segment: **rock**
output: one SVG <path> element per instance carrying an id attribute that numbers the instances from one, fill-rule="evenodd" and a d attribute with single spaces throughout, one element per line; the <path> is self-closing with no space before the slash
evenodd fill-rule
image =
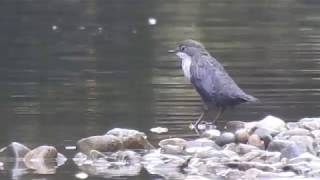
<path id="1" fill-rule="evenodd" d="M 288 163 L 289 164 L 291 164 L 303 162 L 313 162 L 311 161 L 315 162 L 320 163 L 320 158 L 313 155 L 307 152 L 305 153 L 303 153 L 296 157 L 289 160 Z"/>
<path id="2" fill-rule="evenodd" d="M 312 131 L 315 130 L 319 130 L 320 128 L 320 118 L 304 118 L 300 120 L 296 123 L 300 126 L 299 127 L 307 129 Z"/>
<path id="3" fill-rule="evenodd" d="M 293 128 L 295 129 L 290 129 L 281 133 L 280 136 L 284 137 L 297 136 L 310 136 L 312 135 L 310 131 L 302 128 Z"/>
<path id="4" fill-rule="evenodd" d="M 256 127 L 261 128 L 269 129 L 277 132 L 281 132 L 281 131 L 286 129 L 285 124 L 285 122 L 281 119 L 270 115 L 261 120 L 257 123 Z"/>
<path id="5" fill-rule="evenodd" d="M 280 160 L 281 153 L 279 152 L 271 152 L 260 150 L 255 150 L 250 152 L 249 152 L 241 157 L 240 160 L 241 162 L 246 161 L 244 162 L 251 161 L 263 163 L 271 164 L 279 162 Z"/>
<path id="6" fill-rule="evenodd" d="M 248 130 L 243 128 L 244 129 L 240 129 L 235 132 L 235 134 L 236 142 L 241 143 L 247 143 L 249 137 L 249 133 Z"/>
<path id="7" fill-rule="evenodd" d="M 79 150 L 85 154 L 89 155 L 91 150 L 96 150 L 102 152 L 112 152 L 120 150 L 122 147 L 122 142 L 120 138 L 113 135 L 105 135 L 103 136 L 91 136 L 86 138 L 80 139 L 77 143 Z"/>
<path id="8" fill-rule="evenodd" d="M 169 139 L 165 139 L 160 141 L 159 144 L 162 153 L 173 154 L 179 154 L 184 153 L 185 147 L 186 149 L 187 142 L 186 140 L 179 138 L 171 138 Z"/>
<path id="9" fill-rule="evenodd" d="M 268 164 L 264 164 L 257 162 L 227 162 L 229 163 L 225 163 L 228 167 L 232 168 L 236 168 L 242 171 L 245 171 L 249 169 L 254 168 L 264 171 L 275 172 L 276 170 L 276 168 Z"/>
<path id="10" fill-rule="evenodd" d="M 207 149 L 209 150 L 200 151 L 195 153 L 193 157 L 204 159 L 206 159 L 210 158 L 212 161 L 214 158 L 214 161 L 219 162 L 223 161 L 227 161 L 231 159 L 231 158 L 234 159 L 238 158 L 238 154 L 232 151 L 222 150 L 221 151 L 213 149 Z"/>
<path id="11" fill-rule="evenodd" d="M 211 179 L 201 176 L 193 175 L 189 175 L 183 180 L 209 180 Z"/>
<path id="12" fill-rule="evenodd" d="M 167 179 L 184 179 L 185 177 L 186 176 L 181 173 L 181 169 L 186 166 L 187 166 L 187 160 L 191 157 L 185 158 L 183 158 L 179 156 L 168 154 L 159 153 L 161 152 L 157 150 L 145 155 L 142 159 L 142 163 L 145 169 L 151 174 L 157 174 L 166 178 Z"/>
<path id="13" fill-rule="evenodd" d="M 291 136 L 289 139 L 289 141 L 293 142 L 297 144 L 303 153 L 304 152 L 310 152 L 312 154 L 316 154 L 316 152 L 314 146 L 315 146 L 313 138 L 312 138 L 309 136 L 298 136 L 294 135 L 296 136 Z"/>
<path id="14" fill-rule="evenodd" d="M 24 145 L 17 142 L 12 142 L 7 146 L 5 147 L 0 150 L 0 159 L 16 158 L 15 159 L 15 160 L 22 159 L 30 150 L 29 148 Z"/>
<path id="15" fill-rule="evenodd" d="M 221 132 L 219 130 L 213 129 L 209 129 L 211 130 L 205 130 L 207 131 L 203 132 L 201 136 L 205 138 L 208 138 L 214 140 L 221 135 Z"/>
<path id="16" fill-rule="evenodd" d="M 54 174 L 56 169 L 58 165 L 57 161 L 63 161 L 62 165 L 66 159 L 61 153 L 59 159 L 58 158 L 58 152 L 55 147 L 51 146 L 40 146 L 28 152 L 25 156 L 23 160 L 27 168 L 35 170 L 35 173 L 40 174 Z"/>
<path id="17" fill-rule="evenodd" d="M 160 127 L 154 127 L 156 128 L 151 128 L 150 131 L 154 133 L 160 134 L 167 133 L 168 132 L 168 128 Z"/>
<path id="18" fill-rule="evenodd" d="M 251 145 L 255 146 L 261 149 L 264 149 L 264 141 L 262 141 L 258 135 L 254 134 L 252 134 L 248 139 L 248 144 Z"/>
<path id="19" fill-rule="evenodd" d="M 205 153 L 210 150 L 219 150 L 222 148 L 216 144 L 215 143 L 215 142 L 209 139 L 205 138 L 201 138 L 192 141 L 188 141 L 186 145 L 185 152 L 189 154 L 204 153 Z"/>
<path id="20" fill-rule="evenodd" d="M 271 141 L 268 146 L 267 150 L 269 151 L 276 152 L 280 152 L 285 148 L 291 144 L 293 143 L 288 140 L 283 140 L 275 139 Z"/>
<path id="21" fill-rule="evenodd" d="M 82 153 L 78 153 L 73 159 L 76 165 L 83 171 L 88 174 L 95 176 L 101 176 L 105 178 L 110 177 L 110 178 L 114 177 L 127 176 L 135 176 L 139 174 L 141 170 L 142 166 L 141 161 L 141 155 L 131 150 L 127 150 L 114 152 L 110 152 L 102 153 L 93 149 L 91 152 L 91 158 Z"/>
<path id="22" fill-rule="evenodd" d="M 225 150 L 229 150 L 237 153 L 241 155 L 243 155 L 247 153 L 255 150 L 260 150 L 255 146 L 250 145 L 246 144 L 240 144 L 242 143 L 238 144 L 232 143 L 227 145 L 226 145 L 224 149 Z"/>
<path id="23" fill-rule="evenodd" d="M 300 147 L 295 143 L 290 143 L 288 146 L 281 150 L 281 158 L 285 158 L 289 159 L 294 158 L 305 152 L 305 150 Z"/>
<path id="24" fill-rule="evenodd" d="M 154 148 L 149 142 L 147 139 L 147 136 L 142 132 L 137 131 L 135 130 L 118 128 L 114 128 L 106 133 L 106 135 L 112 135 L 117 137 L 121 140 L 123 148 L 128 149 L 154 149 Z"/>
<path id="25" fill-rule="evenodd" d="M 215 143 L 220 146 L 223 146 L 227 144 L 235 142 L 235 135 L 233 133 L 227 132 L 222 133 L 219 137 L 216 138 Z"/>
<path id="26" fill-rule="evenodd" d="M 288 130 L 289 128 L 289 130 L 292 129 L 299 128 L 299 126 L 297 122 L 287 122 L 286 126 Z"/>
<path id="27" fill-rule="evenodd" d="M 228 121 L 226 124 L 225 128 L 224 128 L 226 132 L 230 132 L 235 133 L 236 131 L 244 128 L 246 123 L 241 121 Z"/>
<path id="28" fill-rule="evenodd" d="M 258 127 L 257 129 L 256 127 L 253 133 L 253 134 L 257 134 L 261 139 L 266 139 L 271 140 L 272 138 L 273 137 L 278 134 L 278 132 L 271 129 L 264 128 Z"/>

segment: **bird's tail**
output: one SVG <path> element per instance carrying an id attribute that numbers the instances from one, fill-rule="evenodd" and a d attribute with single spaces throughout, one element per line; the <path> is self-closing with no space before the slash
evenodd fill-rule
<path id="1" fill-rule="evenodd" d="M 247 96 L 243 99 L 248 103 L 260 103 L 261 101 L 257 98 L 253 96 L 249 95 L 245 95 Z"/>

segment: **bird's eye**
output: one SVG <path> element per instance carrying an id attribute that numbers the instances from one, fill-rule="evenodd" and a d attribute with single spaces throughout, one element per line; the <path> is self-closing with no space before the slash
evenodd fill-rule
<path id="1" fill-rule="evenodd" d="M 181 51 L 184 51 L 185 49 L 184 45 L 182 48 L 181 46 Z"/>

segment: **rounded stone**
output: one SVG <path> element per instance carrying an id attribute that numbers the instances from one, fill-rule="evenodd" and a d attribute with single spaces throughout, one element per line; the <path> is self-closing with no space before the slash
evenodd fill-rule
<path id="1" fill-rule="evenodd" d="M 249 136 L 248 140 L 248 144 L 251 145 L 255 146 L 259 148 L 264 149 L 264 141 L 262 141 L 260 137 L 256 134 L 251 134 L 253 135 Z"/>
<path id="2" fill-rule="evenodd" d="M 173 154 L 178 154 L 183 153 L 186 147 L 187 143 L 187 141 L 183 139 L 179 138 L 171 138 L 169 139 L 165 139 L 160 141 L 159 144 L 162 153 Z"/>
<path id="3" fill-rule="evenodd" d="M 249 133 L 247 129 L 240 129 L 235 132 L 236 142 L 243 143 L 247 143 L 249 137 Z"/>
<path id="4" fill-rule="evenodd" d="M 206 130 L 205 133 L 204 131 L 202 135 L 201 133 L 201 136 L 206 138 L 213 139 L 213 140 L 220 136 L 221 134 L 222 133 L 218 130 L 214 129 L 209 129 L 211 130 Z"/>
<path id="5" fill-rule="evenodd" d="M 235 138 L 236 139 L 234 134 L 229 132 L 225 132 L 223 133 L 218 137 L 216 138 L 215 143 L 220 146 L 223 146 L 227 144 L 235 142 Z"/>
<path id="6" fill-rule="evenodd" d="M 122 148 L 122 144 L 121 139 L 113 135 L 105 135 L 101 136 L 92 136 L 85 138 L 81 139 L 77 142 L 77 146 L 82 153 L 89 155 L 91 150 L 96 150 L 102 152 L 112 152 L 120 150 Z"/>
<path id="7" fill-rule="evenodd" d="M 286 129 L 285 124 L 285 122 L 281 119 L 270 115 L 266 117 L 258 122 L 256 127 L 261 128 L 263 128 L 273 130 L 279 132 L 285 129 Z"/>
<path id="8" fill-rule="evenodd" d="M 128 149 L 152 149 L 154 148 L 151 144 L 147 139 L 147 136 L 142 132 L 136 130 L 119 128 L 115 128 L 110 130 L 105 134 L 108 135 L 112 135 L 117 137 L 121 140 L 123 148 Z"/>

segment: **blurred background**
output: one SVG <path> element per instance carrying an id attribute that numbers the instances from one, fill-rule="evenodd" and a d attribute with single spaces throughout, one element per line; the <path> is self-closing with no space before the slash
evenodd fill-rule
<path id="1" fill-rule="evenodd" d="M 146 132 L 151 140 L 156 140 L 166 137 L 191 137 L 195 135 L 188 127 L 190 123 L 197 119 L 202 110 L 202 104 L 199 97 L 190 84 L 184 77 L 180 68 L 181 62 L 173 54 L 168 54 L 167 50 L 175 47 L 179 41 L 190 38 L 201 41 L 207 48 L 225 67 L 242 89 L 260 99 L 262 104 L 242 105 L 226 111 L 219 122 L 219 128 L 227 121 L 234 120 L 247 121 L 258 120 L 269 114 L 279 117 L 288 121 L 296 121 L 304 117 L 319 116 L 320 82 L 320 2 L 316 0 L 293 1 L 263 0 L 256 1 L 248 0 L 204 0 L 200 1 L 188 0 L 161 1 L 141 0 L 61 0 L 57 1 L 41 0 L 0 0 L 0 112 L 1 118 L 0 145 L 4 146 L 13 141 L 21 142 L 30 146 L 45 144 L 51 144 L 59 147 L 68 144 L 74 145 L 76 140 L 87 136 L 101 134 L 114 127 L 131 128 Z M 149 128 L 160 126 L 169 128 L 169 133 L 160 136 L 149 133 Z M 69 173 L 58 173 L 60 178 L 74 177 Z M 73 171 L 71 166 L 66 172 Z"/>

